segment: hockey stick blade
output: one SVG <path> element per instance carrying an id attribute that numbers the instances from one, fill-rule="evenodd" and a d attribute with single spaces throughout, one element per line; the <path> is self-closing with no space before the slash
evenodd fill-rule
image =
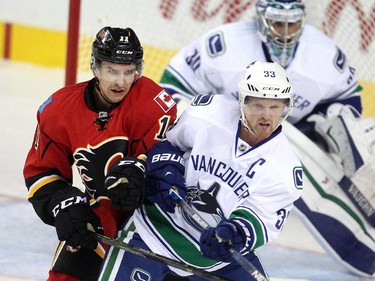
<path id="1" fill-rule="evenodd" d="M 175 188 L 170 189 L 170 195 L 173 201 L 180 206 L 191 219 L 202 227 L 202 229 L 206 229 L 210 227 L 210 226 L 192 207 L 177 193 Z M 265 276 L 251 263 L 243 256 L 237 251 L 232 248 L 230 251 L 234 260 L 256 280 L 259 281 L 265 281 L 270 280 Z"/>
<path id="2" fill-rule="evenodd" d="M 117 248 L 124 250 L 136 255 L 151 259 L 152 260 L 163 263 L 167 265 L 190 273 L 197 276 L 204 278 L 208 280 L 225 281 L 230 281 L 232 280 L 215 275 L 203 270 L 189 265 L 181 262 L 152 252 L 126 243 L 97 233 L 95 233 L 96 240 Z"/>

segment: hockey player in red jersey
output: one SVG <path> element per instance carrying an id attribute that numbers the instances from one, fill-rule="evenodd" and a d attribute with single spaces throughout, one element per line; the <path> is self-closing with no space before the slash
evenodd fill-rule
<path id="1" fill-rule="evenodd" d="M 120 28 L 104 27 L 97 34 L 92 46 L 92 59 L 91 66 L 94 76 L 91 80 L 62 88 L 50 96 L 39 108 L 37 115 L 37 125 L 32 146 L 27 156 L 24 168 L 24 178 L 29 192 L 28 199 L 43 222 L 56 228 L 57 235 L 60 241 L 49 274 L 49 280 L 96 280 L 104 254 L 106 246 L 96 242 L 93 233 L 87 228 L 112 237 L 125 217 L 135 208 L 142 204 L 144 196 L 145 174 L 144 160 L 149 149 L 163 138 L 166 130 L 176 119 L 176 105 L 172 98 L 158 85 L 147 77 L 142 76 L 143 60 L 143 49 L 134 31 L 130 28 Z M 73 163 L 77 168 L 85 190 L 81 190 L 73 185 Z"/>

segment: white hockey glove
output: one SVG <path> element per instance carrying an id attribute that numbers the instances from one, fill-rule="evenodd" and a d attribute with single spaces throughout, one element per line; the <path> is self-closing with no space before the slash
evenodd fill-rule
<path id="1" fill-rule="evenodd" d="M 307 121 L 315 123 L 314 129 L 319 135 L 328 145 L 329 152 L 338 156 L 343 167 L 344 174 L 351 178 L 363 165 L 374 162 L 375 124 L 375 118 L 360 118 L 360 116 L 356 110 L 350 106 L 336 103 L 331 105 L 328 109 L 326 116 L 314 114 L 309 117 Z"/>

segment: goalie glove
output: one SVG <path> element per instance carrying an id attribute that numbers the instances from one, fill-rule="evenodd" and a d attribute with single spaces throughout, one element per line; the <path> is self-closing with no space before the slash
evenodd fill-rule
<path id="1" fill-rule="evenodd" d="M 114 164 L 110 169 L 105 180 L 105 186 L 108 190 L 107 195 L 110 200 L 111 198 L 111 206 L 124 211 L 130 211 L 139 207 L 144 202 L 145 178 L 145 162 L 133 157 L 124 157 Z"/>
<path id="2" fill-rule="evenodd" d="M 340 163 L 337 164 L 343 165 L 344 174 L 349 177 L 353 176 L 358 169 L 367 163 L 372 161 L 373 157 L 373 146 L 375 142 L 375 119 L 371 118 L 360 118 L 358 113 L 350 106 L 336 103 L 331 105 L 328 107 L 326 116 L 314 114 L 307 119 L 308 122 L 314 122 L 314 128 L 324 146 L 327 150 L 340 158 Z"/>
<path id="3" fill-rule="evenodd" d="M 95 214 L 90 205 L 89 198 L 86 194 L 82 192 L 77 188 L 73 187 L 70 187 L 66 189 L 57 192 L 50 202 L 50 212 L 54 218 L 54 222 L 58 238 L 62 241 L 66 241 L 66 244 L 74 248 L 79 248 L 81 247 L 90 249 L 94 249 L 98 246 L 93 231 L 103 234 L 103 228 L 101 225 L 99 217 Z"/>
<path id="4" fill-rule="evenodd" d="M 210 227 L 202 232 L 200 238 L 200 246 L 203 256 L 209 258 L 226 262 L 231 262 L 232 250 L 235 250 L 239 252 L 243 251 L 248 243 L 247 242 L 247 238 L 246 231 L 239 221 L 232 219 L 224 219 L 214 228 Z"/>
<path id="5" fill-rule="evenodd" d="M 173 213 L 176 206 L 170 196 L 170 191 L 173 187 L 183 199 L 186 195 L 186 190 L 184 174 L 185 170 L 183 155 L 182 151 L 176 147 L 172 146 L 168 141 L 163 141 L 153 146 L 148 155 L 147 162 L 147 173 L 146 194 L 146 198 L 150 201 L 158 204 L 163 211 Z"/>

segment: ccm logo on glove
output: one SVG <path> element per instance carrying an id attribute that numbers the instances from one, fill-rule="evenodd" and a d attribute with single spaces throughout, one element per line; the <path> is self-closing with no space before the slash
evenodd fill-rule
<path id="1" fill-rule="evenodd" d="M 108 191 L 107 195 L 110 200 L 111 198 L 111 206 L 124 211 L 130 211 L 139 207 L 143 203 L 144 197 L 145 181 L 146 183 L 145 173 L 146 169 L 145 166 L 145 162 L 134 157 L 124 157 L 114 164 L 110 169 L 105 180 L 105 186 Z"/>
<path id="2" fill-rule="evenodd" d="M 119 160 L 118 164 L 116 165 L 120 167 L 121 166 L 132 165 L 139 168 L 140 169 L 145 173 L 146 172 L 145 167 L 143 163 L 144 162 L 140 162 L 132 159 L 126 159 L 122 160 Z"/>
<path id="3" fill-rule="evenodd" d="M 89 203 L 87 197 L 77 196 L 73 196 L 71 197 L 66 199 L 62 201 L 58 204 L 52 209 L 52 212 L 55 218 L 58 215 L 60 211 L 65 209 L 73 205 L 78 204 L 83 204 L 85 205 Z"/>

